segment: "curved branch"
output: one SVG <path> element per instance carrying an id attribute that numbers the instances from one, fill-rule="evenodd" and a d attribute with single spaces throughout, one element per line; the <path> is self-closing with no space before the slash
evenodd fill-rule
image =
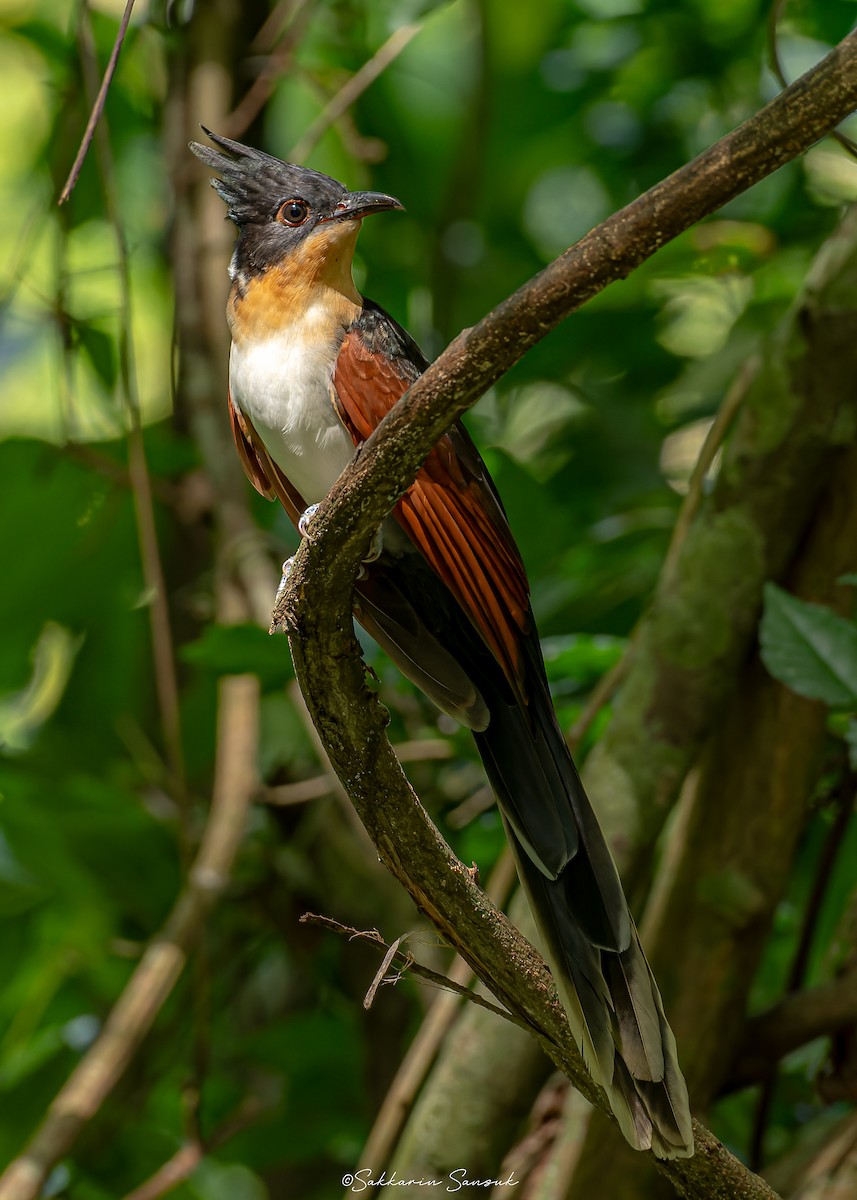
<path id="1" fill-rule="evenodd" d="M 611 283 L 626 277 L 665 244 L 809 148 L 857 108 L 857 35 L 856 31 L 840 42 L 823 60 L 742 125 L 602 223 L 496 307 L 474 327 L 461 333 L 384 419 L 334 486 L 314 517 L 312 535 L 332 593 L 337 593 L 342 608 L 371 535 L 412 481 L 424 458 L 450 425 L 531 348 L 563 320 Z M 287 591 L 274 612 L 274 628 L 284 627 L 291 597 Z M 296 562 L 292 597 L 308 561 L 302 553 Z"/>
<path id="2" fill-rule="evenodd" d="M 813 144 L 857 105 L 857 34 L 850 35 L 815 68 L 744 125 L 597 228 L 453 343 L 381 424 L 319 509 L 274 613 L 273 627 L 288 629 L 298 678 L 332 763 L 387 866 L 500 1000 L 532 1026 L 550 1056 L 597 1107 L 606 1108 L 604 1098 L 583 1070 L 545 966 L 526 941 L 490 903 L 441 838 L 403 776 L 385 734 L 385 714 L 366 686 L 351 623 L 350 591 L 369 537 L 407 486 L 437 437 L 496 379 L 562 319 L 610 283 L 624 277 L 669 240 Z M 771 1189 L 737 1162 L 706 1129 L 696 1124 L 698 1152 L 693 1159 L 661 1165 L 683 1195 L 702 1197 L 715 1185 L 733 1197 L 771 1197 Z"/>

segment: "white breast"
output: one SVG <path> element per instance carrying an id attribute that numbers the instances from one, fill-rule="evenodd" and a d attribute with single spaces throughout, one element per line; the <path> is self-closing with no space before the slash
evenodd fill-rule
<path id="1" fill-rule="evenodd" d="M 250 420 L 270 454 L 309 506 L 322 500 L 354 454 L 354 442 L 335 412 L 329 391 L 339 345 L 331 345 L 329 327 L 322 329 L 311 308 L 297 322 L 264 341 L 233 343 L 230 361 L 230 387 L 232 400 Z"/>

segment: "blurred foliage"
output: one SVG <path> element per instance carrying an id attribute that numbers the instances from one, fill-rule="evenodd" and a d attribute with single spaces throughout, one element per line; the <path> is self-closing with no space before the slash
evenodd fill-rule
<path id="1" fill-rule="evenodd" d="M 55 205 L 90 110 L 79 51 L 80 6 L 70 0 L 7 0 L 0 14 L 5 153 L 0 161 L 1 555 L 7 566 L 0 665 L 0 1162 L 14 1155 L 93 1036 L 181 885 L 178 815 L 155 702 L 146 595 L 125 465 L 129 410 L 120 385 L 119 346 L 123 304 L 116 236 L 94 150 L 67 206 Z M 402 197 L 408 213 L 368 223 L 359 247 L 357 281 L 435 353 L 582 233 L 750 114 L 778 89 L 765 63 L 763 0 L 451 0 L 311 0 L 293 65 L 279 81 L 252 138 L 285 156 L 336 89 L 404 22 L 422 20 L 422 30 L 309 156 L 310 166 Z M 784 314 L 844 201 L 857 199 L 857 163 L 827 141 L 674 243 L 547 338 L 486 397 L 470 418 L 523 547 L 561 715 L 568 724 L 621 651 L 656 579 L 695 454 L 734 372 Z M 408 919 L 347 860 L 335 799 L 304 808 L 256 809 L 230 900 L 218 910 L 197 967 L 183 980 L 140 1056 L 74 1156 L 54 1173 L 50 1192 L 84 1200 L 119 1196 L 149 1174 L 180 1145 L 194 1088 L 201 1083 L 200 1125 L 210 1135 L 248 1093 L 263 1099 L 268 1114 L 229 1142 L 174 1193 L 181 1198 L 333 1197 L 356 1157 L 423 1003 L 414 984 L 383 990 L 369 1014 L 359 1004 L 377 964 L 364 952 L 295 923 L 307 906 L 398 936 Z M 177 489 L 200 462 L 198 450 L 172 421 L 173 307 L 169 252 L 173 197 L 163 137 L 177 48 L 194 32 L 192 3 L 138 5 L 107 103 L 107 125 L 116 174 L 115 207 L 130 254 L 133 361 L 178 647 L 183 743 L 194 829 L 203 822 L 214 757 L 217 677 L 252 670 L 263 683 L 260 777 L 269 785 L 318 774 L 314 750 L 284 688 L 291 675 L 286 647 L 250 627 L 215 624 L 210 539 L 176 515 Z M 448 735 L 457 757 L 408 769 L 456 850 L 487 873 L 503 842 L 493 809 L 459 832 L 444 819 L 483 784 L 468 738 L 454 731 L 369 648 L 396 741 Z M 793 0 L 781 23 L 781 58 L 793 78 L 847 32 L 856 12 L 852 0 Z M 778 921 L 758 995 L 774 999 L 796 938 L 826 814 L 822 805 L 810 825 L 791 897 Z M 788 1064 L 788 1085 L 773 1115 L 771 1146 L 783 1147 L 816 1113 L 809 1057 Z M 89 9 L 99 64 L 107 62 L 122 4 L 99 0 Z M 747 1096 L 724 1107 L 721 1127 L 739 1151 L 747 1144 Z M 839 873 L 821 935 L 829 941 L 854 879 Z M 285 521 L 253 500 L 277 556 L 286 552 Z M 260 63 L 246 47 L 233 101 L 245 91 Z M 267 13 L 260 2 L 247 8 L 248 41 Z M 830 969 L 822 944 L 810 982 Z"/>

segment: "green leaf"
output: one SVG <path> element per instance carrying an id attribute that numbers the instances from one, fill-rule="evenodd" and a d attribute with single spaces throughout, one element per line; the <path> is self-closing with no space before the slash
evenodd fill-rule
<path id="1" fill-rule="evenodd" d="M 765 609 L 760 628 L 761 654 L 764 664 L 772 676 L 800 695 L 825 702 L 832 707 L 851 707 L 857 705 L 857 627 L 829 609 L 797 599 L 770 582 L 765 588 Z"/>
<path id="2" fill-rule="evenodd" d="M 33 673 L 27 686 L 21 691 L 0 696 L 0 748 L 8 752 L 18 752 L 28 748 L 41 727 L 55 711 L 66 689 L 74 660 L 82 642 L 56 622 L 48 621 L 44 626 L 33 652 Z"/>

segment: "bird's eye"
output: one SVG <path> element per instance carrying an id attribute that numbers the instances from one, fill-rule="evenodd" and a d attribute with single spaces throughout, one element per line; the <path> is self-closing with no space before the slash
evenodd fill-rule
<path id="1" fill-rule="evenodd" d="M 281 223 L 290 226 L 299 226 L 307 219 L 310 210 L 308 205 L 303 199 L 293 198 L 284 202 L 280 207 L 275 218 Z"/>

